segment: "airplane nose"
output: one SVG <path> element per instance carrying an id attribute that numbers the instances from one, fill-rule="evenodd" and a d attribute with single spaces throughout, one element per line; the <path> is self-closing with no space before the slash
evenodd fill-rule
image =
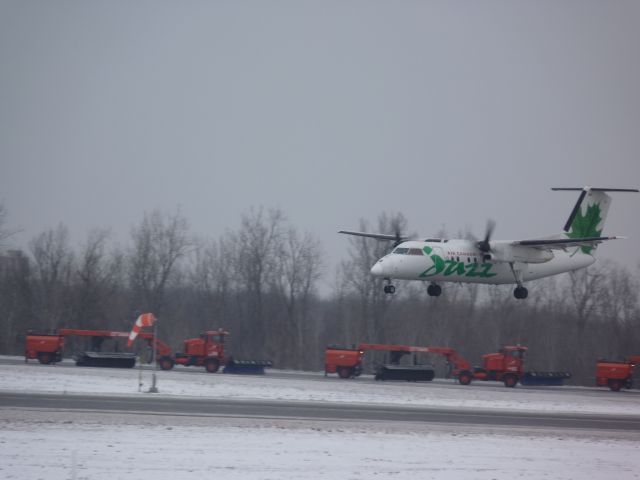
<path id="1" fill-rule="evenodd" d="M 384 268 L 381 261 L 379 261 L 371 268 L 370 272 L 375 276 L 383 276 L 384 274 Z"/>

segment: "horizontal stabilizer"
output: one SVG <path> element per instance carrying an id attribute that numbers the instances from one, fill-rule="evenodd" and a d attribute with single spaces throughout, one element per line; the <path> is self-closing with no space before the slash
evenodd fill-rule
<path id="1" fill-rule="evenodd" d="M 607 188 L 585 187 L 554 187 L 550 189 L 553 191 L 583 191 L 587 190 L 605 192 L 639 192 L 640 190 L 636 189 Z"/>

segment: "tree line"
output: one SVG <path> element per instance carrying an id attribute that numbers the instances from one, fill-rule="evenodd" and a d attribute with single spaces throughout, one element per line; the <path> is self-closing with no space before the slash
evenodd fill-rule
<path id="1" fill-rule="evenodd" d="M 115 247 L 108 229 L 92 229 L 80 247 L 72 247 L 68 228 L 62 224 L 33 236 L 25 250 L 7 250 L 6 243 L 14 232 L 6 226 L 6 208 L 0 205 L 0 248 L 0 354 L 23 354 L 25 331 L 50 332 L 64 327 L 129 331 L 138 313 L 152 311 L 159 319 L 159 337 L 179 351 L 183 340 L 206 330 L 223 328 L 231 332 L 229 350 L 236 358 L 271 359 L 278 368 L 322 370 L 324 348 L 329 344 L 351 345 L 363 342 L 454 347 L 473 363 L 480 363 L 482 355 L 507 344 L 528 345 L 528 369 L 571 371 L 577 384 L 592 384 L 597 358 L 619 359 L 640 352 L 639 272 L 610 262 L 596 264 L 587 269 L 530 283 L 530 298 L 522 302 L 513 298 L 510 286 L 444 284 L 442 297 L 429 297 L 426 292 L 427 283 L 399 281 L 396 295 L 383 294 L 383 280 L 370 276 L 369 269 L 391 246 L 369 238 L 349 238 L 349 253 L 334 271 L 328 271 L 319 237 L 295 228 L 280 209 L 254 208 L 242 215 L 239 227 L 215 239 L 192 236 L 187 219 L 179 210 L 169 213 L 157 210 L 146 214 L 131 230 L 127 246 Z M 408 231 L 407 220 L 400 214 L 380 214 L 374 224 L 362 219 L 360 229 L 385 232 Z M 318 291 L 321 279 L 332 277 L 333 291 L 322 295 Z M 444 373 L 443 359 L 428 357 L 419 359 L 435 364 L 440 374 Z M 369 367 L 385 360 L 379 355 L 367 355 Z"/>

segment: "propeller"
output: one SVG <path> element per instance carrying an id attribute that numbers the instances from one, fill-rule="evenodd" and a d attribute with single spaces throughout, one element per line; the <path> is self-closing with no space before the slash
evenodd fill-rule
<path id="1" fill-rule="evenodd" d="M 401 234 L 400 230 L 396 228 L 395 233 L 395 239 L 393 244 L 393 248 L 397 247 L 399 245 L 405 241 L 404 237 Z"/>
<path id="2" fill-rule="evenodd" d="M 490 240 L 494 230 L 495 226 L 495 222 L 492 220 L 488 220 L 486 228 L 485 235 L 483 240 L 477 242 L 477 247 L 481 252 L 487 253 L 491 251 Z"/>

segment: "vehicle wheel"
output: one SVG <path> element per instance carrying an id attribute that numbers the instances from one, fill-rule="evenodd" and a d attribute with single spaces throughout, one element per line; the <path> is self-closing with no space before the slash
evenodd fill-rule
<path id="1" fill-rule="evenodd" d="M 470 374 L 466 373 L 463 373 L 459 375 L 458 379 L 460 384 L 463 385 L 468 385 L 471 383 L 472 377 Z"/>
<path id="2" fill-rule="evenodd" d="M 352 369 L 348 367 L 339 367 L 337 371 L 340 378 L 345 379 L 350 378 L 352 375 Z"/>
<path id="3" fill-rule="evenodd" d="M 163 358 L 159 360 L 159 365 L 162 370 L 171 370 L 174 366 L 174 361 L 170 358 Z"/>
<path id="4" fill-rule="evenodd" d="M 615 380 L 609 380 L 609 387 L 611 391 L 615 391 L 616 392 L 621 390 L 622 386 L 622 381 L 614 379 Z"/>
<path id="5" fill-rule="evenodd" d="M 513 388 L 517 385 L 518 381 L 517 377 L 513 375 L 508 375 L 503 378 L 503 380 L 505 387 Z"/>
<path id="6" fill-rule="evenodd" d="M 52 356 L 51 354 L 47 352 L 43 352 L 38 355 L 38 359 L 41 364 L 50 364 L 52 361 Z"/>
<path id="7" fill-rule="evenodd" d="M 205 363 L 205 368 L 207 372 L 211 373 L 215 373 L 218 371 L 219 367 L 219 361 L 216 359 L 208 359 Z"/>

